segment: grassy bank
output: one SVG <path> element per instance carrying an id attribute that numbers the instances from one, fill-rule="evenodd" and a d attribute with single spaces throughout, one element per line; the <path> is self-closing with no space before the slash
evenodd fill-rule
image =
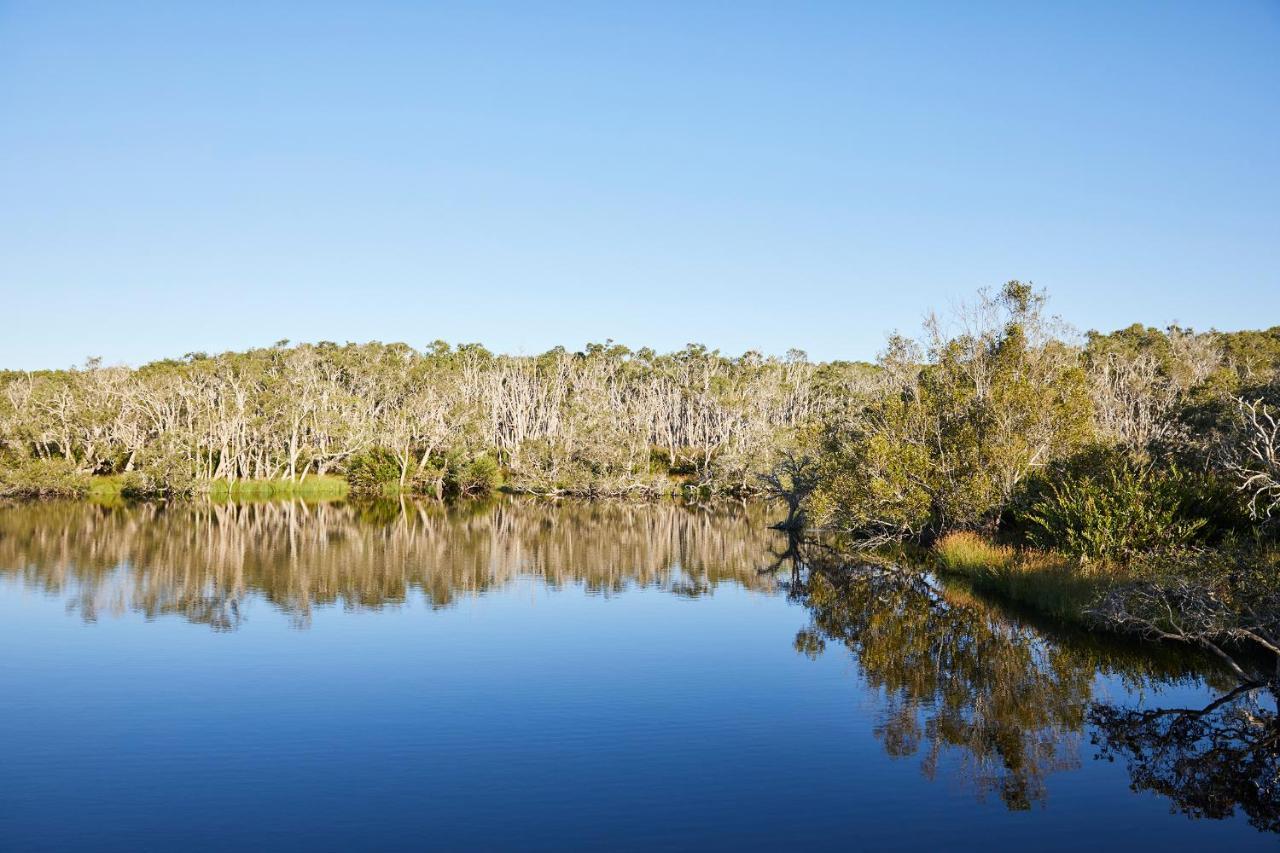
<path id="1" fill-rule="evenodd" d="M 956 580 L 981 594 L 989 594 L 1014 608 L 1026 608 L 1031 617 L 1045 615 L 1099 634 L 1125 635 L 1208 652 L 1244 685 L 1280 687 L 1280 551 L 1273 545 L 1254 542 L 1228 542 L 1212 547 L 1181 546 L 1137 551 L 1105 561 L 1085 561 L 1053 552 L 1000 546 L 972 533 L 953 533 L 942 538 L 932 548 L 939 574 Z"/>
<path id="2" fill-rule="evenodd" d="M 312 500 L 341 499 L 349 494 L 349 485 L 343 477 L 329 475 L 315 475 L 300 481 L 278 480 L 242 480 L 231 482 L 220 480 L 206 484 L 197 494 L 213 500 L 250 500 L 292 498 Z M 88 476 L 71 488 L 50 491 L 46 494 L 24 494 L 17 497 L 49 497 L 82 498 L 101 503 L 112 503 L 129 497 L 128 493 L 130 482 L 127 475 Z"/>
<path id="3" fill-rule="evenodd" d="M 251 499 L 284 498 L 326 499 L 345 497 L 350 489 L 344 477 L 329 475 L 312 475 L 301 481 L 279 480 L 240 480 L 230 483 L 224 480 L 214 481 L 209 485 L 207 495 L 214 499 Z"/>
<path id="4" fill-rule="evenodd" d="M 933 547 L 937 567 L 943 573 L 964 579 L 976 590 L 995 594 L 1054 617 L 1075 622 L 1087 622 L 1086 610 L 1106 588 L 1127 578 L 1128 572 L 1124 567 L 1111 564 L 1083 564 L 1068 557 L 1048 551 L 1015 548 L 994 543 L 973 532 L 955 532 L 942 537 Z"/>

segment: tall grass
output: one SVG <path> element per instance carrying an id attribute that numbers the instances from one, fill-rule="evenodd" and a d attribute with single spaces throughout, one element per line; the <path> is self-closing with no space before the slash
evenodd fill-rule
<path id="1" fill-rule="evenodd" d="M 968 531 L 961 531 L 944 535 L 935 545 L 935 551 L 944 569 L 961 574 L 973 574 L 1006 570 L 1016 557 L 1016 552 L 1013 548 L 993 543 L 976 533 Z"/>
<path id="2" fill-rule="evenodd" d="M 236 499 L 299 498 L 310 499 L 341 498 L 347 495 L 349 487 L 345 478 L 332 475 L 312 475 L 303 480 L 295 481 L 278 479 L 266 480 L 241 480 L 230 483 L 224 480 L 214 481 L 208 487 L 208 496 L 214 500 Z"/>
<path id="3" fill-rule="evenodd" d="M 975 589 L 996 594 L 1056 617 L 1073 621 L 1086 621 L 1085 612 L 1107 586 L 1119 579 L 1121 571 L 1112 565 L 1091 564 L 1087 566 L 1050 551 L 1019 549 L 994 543 L 973 532 L 963 531 L 948 534 L 935 542 L 934 551 L 940 572 L 963 578 Z"/>
<path id="4" fill-rule="evenodd" d="M 340 476 L 326 475 L 312 475 L 301 481 L 278 480 L 242 480 L 229 483 L 224 480 L 213 481 L 196 493 L 214 500 L 249 500 L 283 498 L 296 498 L 321 500 L 347 497 L 349 489 L 347 481 Z M 121 500 L 128 492 L 130 481 L 128 475 L 100 475 L 84 478 L 86 485 L 85 490 L 76 496 L 83 496 L 97 502 L 111 503 Z"/>

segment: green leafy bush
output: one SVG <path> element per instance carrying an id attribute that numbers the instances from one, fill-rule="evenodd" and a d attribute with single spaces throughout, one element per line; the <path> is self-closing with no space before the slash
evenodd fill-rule
<path id="1" fill-rule="evenodd" d="M 1178 546 L 1204 539 L 1211 532 L 1198 504 L 1203 501 L 1198 479 L 1177 469 L 1157 470 L 1149 466 L 1114 460 L 1100 471 L 1085 467 L 1065 471 L 1060 477 L 1039 483 L 1037 496 L 1014 513 L 1016 522 L 1032 545 L 1059 550 L 1083 559 L 1117 558 L 1148 550 Z"/>
<path id="2" fill-rule="evenodd" d="M 428 465 L 412 472 L 407 481 L 407 490 L 412 494 L 429 496 L 439 499 L 444 496 L 445 480 L 447 473 L 447 464 L 444 460 L 432 459 Z"/>
<path id="3" fill-rule="evenodd" d="M 958 318 L 966 332 L 953 336 L 935 319 L 927 322 L 925 340 L 919 343 L 895 335 L 878 361 L 884 389 L 871 396 L 859 411 L 838 417 L 823 430 L 821 453 L 827 461 L 825 481 L 815 492 L 809 507 L 814 523 L 871 539 L 886 537 L 924 540 L 959 529 L 993 530 L 1019 483 L 1046 460 L 1066 458 L 1090 438 L 1092 414 L 1086 375 L 1074 350 L 1051 337 L 1052 323 L 1043 313 L 1045 296 L 1022 282 L 1010 281 L 996 294 L 986 293 Z"/>
<path id="4" fill-rule="evenodd" d="M 371 495 L 381 494 L 387 485 L 398 481 L 400 474 L 400 466 L 394 454 L 385 448 L 374 448 L 352 455 L 345 466 L 345 475 L 351 491 L 356 494 Z"/>
<path id="5" fill-rule="evenodd" d="M 82 497 L 88 493 L 90 482 L 89 476 L 81 472 L 73 462 L 60 458 L 44 459 L 24 459 L 11 462 L 0 468 L 0 496 L 25 498 Z"/>
<path id="6" fill-rule="evenodd" d="M 137 457 L 135 469 L 124 476 L 121 487 L 121 494 L 128 498 L 188 497 L 194 494 L 200 486 L 188 456 L 180 450 L 158 446 L 147 449 Z"/>
<path id="7" fill-rule="evenodd" d="M 502 475 L 498 463 L 490 456 L 485 453 L 472 457 L 456 456 L 449 460 L 444 483 L 447 493 L 457 496 L 478 496 L 490 494 L 502 486 Z"/>

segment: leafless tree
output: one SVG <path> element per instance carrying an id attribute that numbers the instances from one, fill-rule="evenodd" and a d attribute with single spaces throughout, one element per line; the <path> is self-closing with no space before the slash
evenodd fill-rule
<path id="1" fill-rule="evenodd" d="M 1280 506 L 1280 419 L 1272 408 L 1260 400 L 1248 401 L 1237 397 L 1237 424 L 1241 437 L 1228 448 L 1225 463 L 1228 470 L 1235 474 L 1238 480 L 1238 489 L 1247 495 L 1250 514 L 1256 520 L 1270 519 Z"/>
<path id="2" fill-rule="evenodd" d="M 1178 386 L 1162 373 L 1155 357 L 1148 353 L 1126 358 L 1109 352 L 1096 363 L 1090 373 L 1090 389 L 1099 433 L 1135 451 L 1143 451 L 1155 441 L 1169 437 L 1176 425 L 1171 415 L 1180 397 Z"/>
<path id="3" fill-rule="evenodd" d="M 1179 571 L 1160 578 L 1120 584 L 1110 588 L 1091 609 L 1091 615 L 1101 623 L 1118 630 L 1151 639 L 1179 643 L 1204 649 L 1219 659 L 1242 683 L 1280 686 L 1280 589 L 1271 578 L 1262 577 L 1258 567 L 1214 563 L 1190 552 L 1178 561 Z M 1259 667 L 1260 660 L 1270 660 L 1269 665 Z"/>

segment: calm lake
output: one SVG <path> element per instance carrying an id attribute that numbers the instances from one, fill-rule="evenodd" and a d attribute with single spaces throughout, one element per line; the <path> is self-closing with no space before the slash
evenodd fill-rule
<path id="1" fill-rule="evenodd" d="M 555 503 L 509 500 L 485 505 L 293 503 L 158 505 L 33 504 L 0 508 L 0 844 L 6 850 L 753 848 L 771 849 L 1030 848 L 1275 849 L 1280 809 L 1275 801 L 1277 733 L 1274 699 L 1256 691 L 1210 706 L 1235 685 L 1199 659 L 1126 644 L 1101 644 L 1011 613 L 960 589 L 910 572 L 871 568 L 838 579 L 794 569 L 768 507 Z"/>

